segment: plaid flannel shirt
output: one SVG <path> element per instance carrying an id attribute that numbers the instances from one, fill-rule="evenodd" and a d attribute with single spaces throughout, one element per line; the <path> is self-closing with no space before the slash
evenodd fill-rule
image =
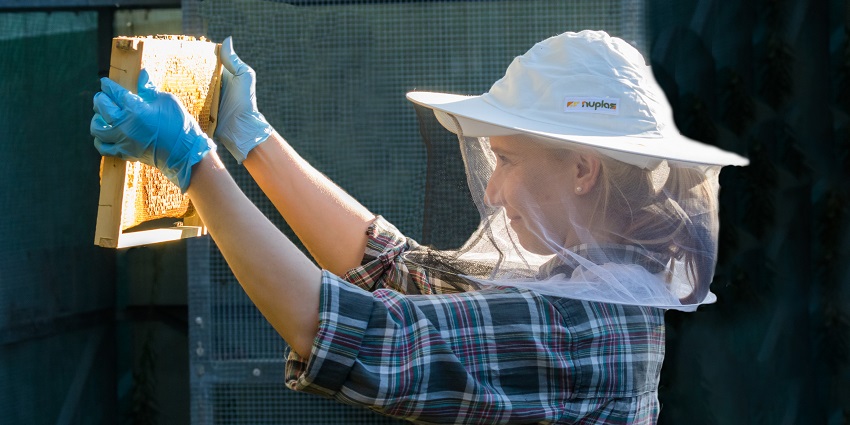
<path id="1" fill-rule="evenodd" d="M 362 266 L 349 271 L 343 279 L 324 271 L 322 281 L 319 330 L 308 359 L 289 351 L 286 367 L 286 385 L 291 388 L 332 398 L 344 403 L 367 407 L 380 413 L 420 423 L 496 424 L 508 423 L 655 424 L 659 410 L 657 391 L 664 350 L 664 310 L 649 307 L 627 306 L 544 296 L 522 289 L 503 287 L 457 292 L 456 285 L 445 285 L 423 268 L 404 262 L 400 254 L 419 247 L 380 217 L 369 229 L 369 238 Z"/>

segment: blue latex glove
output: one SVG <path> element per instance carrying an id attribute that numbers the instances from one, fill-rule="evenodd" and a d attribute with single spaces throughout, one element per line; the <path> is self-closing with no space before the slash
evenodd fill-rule
<path id="1" fill-rule="evenodd" d="M 222 76 L 222 90 L 220 100 L 218 122 L 214 137 L 227 148 L 240 164 L 244 161 L 250 151 L 269 137 L 273 130 L 271 126 L 258 110 L 256 100 L 256 74 L 252 68 L 240 60 L 233 49 L 232 38 L 228 37 L 223 42 L 220 51 L 220 57 L 225 69 Z"/>
<path id="2" fill-rule="evenodd" d="M 94 96 L 94 114 L 90 127 L 91 134 L 95 136 L 94 145 L 103 156 L 114 156 L 127 160 L 139 161 L 157 168 L 184 192 L 189 188 L 192 166 L 200 161 L 208 153 L 217 147 L 203 132 L 196 121 L 174 95 L 157 90 L 149 80 L 148 72 L 141 70 L 138 82 L 138 95 L 130 92 L 108 78 L 101 78 L 101 91 Z"/>

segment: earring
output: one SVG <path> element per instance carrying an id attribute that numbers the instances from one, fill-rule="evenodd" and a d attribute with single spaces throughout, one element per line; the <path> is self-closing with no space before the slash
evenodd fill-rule
<path id="1" fill-rule="evenodd" d="M 583 188 L 579 186 L 580 187 L 576 187 L 575 190 L 576 194 L 580 194 L 582 192 Z"/>

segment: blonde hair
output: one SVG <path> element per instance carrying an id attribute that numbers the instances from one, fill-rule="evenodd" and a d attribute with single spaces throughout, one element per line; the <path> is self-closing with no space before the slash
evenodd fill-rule
<path id="1" fill-rule="evenodd" d="M 611 239 L 627 245 L 637 245 L 668 260 L 667 268 L 668 280 L 672 277 L 674 264 L 680 262 L 684 264 L 687 275 L 693 284 L 691 293 L 680 300 L 683 304 L 697 303 L 705 297 L 712 279 L 715 263 L 717 218 L 715 196 L 712 183 L 702 170 L 685 166 L 669 165 L 666 161 L 654 170 L 645 170 L 600 154 L 601 165 L 597 183 L 594 189 L 597 193 L 591 227 L 606 231 Z"/>

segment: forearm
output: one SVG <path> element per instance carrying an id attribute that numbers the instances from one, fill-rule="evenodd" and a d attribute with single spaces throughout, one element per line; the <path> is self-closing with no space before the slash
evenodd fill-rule
<path id="1" fill-rule="evenodd" d="M 363 255 L 367 237 L 365 232 L 374 219 L 374 214 L 299 156 L 278 133 L 274 132 L 269 139 L 252 150 L 243 164 L 320 266 L 337 275 L 342 275 L 348 270 L 359 265 Z"/>
<path id="2" fill-rule="evenodd" d="M 321 271 L 265 217 L 241 191 L 221 163 L 216 153 L 212 152 L 192 168 L 192 177 L 188 192 L 194 205 L 234 274 L 250 298 L 275 329 L 300 356 L 309 356 L 312 343 L 317 331 Z"/>

